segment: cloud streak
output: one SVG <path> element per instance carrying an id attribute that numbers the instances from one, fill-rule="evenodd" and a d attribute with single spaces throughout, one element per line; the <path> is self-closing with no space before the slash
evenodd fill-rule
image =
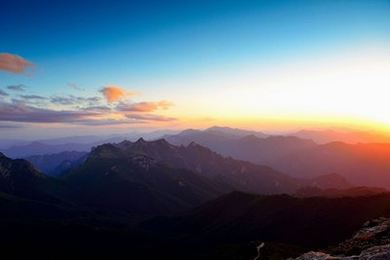
<path id="1" fill-rule="evenodd" d="M 21 98 L 29 100 L 47 100 L 48 98 L 43 96 L 35 95 L 20 95 Z"/>
<path id="2" fill-rule="evenodd" d="M 9 96 L 9 94 L 4 91 L 0 89 L 0 96 L 6 97 L 4 96 Z"/>
<path id="3" fill-rule="evenodd" d="M 153 112 L 157 110 L 161 109 L 165 110 L 173 106 L 173 102 L 162 100 L 164 101 L 152 102 L 143 102 L 128 104 L 122 103 L 118 104 L 117 108 L 119 111 L 132 112 Z"/>
<path id="4" fill-rule="evenodd" d="M 33 67 L 33 64 L 29 61 L 25 59 L 18 55 L 7 53 L 0 53 L 0 70 L 18 74 L 23 73 L 29 68 Z"/>
<path id="5" fill-rule="evenodd" d="M 157 121 L 162 122 L 175 121 L 178 119 L 171 117 L 167 117 L 159 115 L 149 114 L 127 114 L 126 117 L 133 120 L 148 121 Z"/>
<path id="6" fill-rule="evenodd" d="M 71 111 L 61 110 L 61 111 L 46 109 L 38 108 L 24 104 L 20 102 L 19 103 L 9 104 L 4 103 L 0 105 L 0 120 L 3 121 L 19 122 L 40 123 L 49 123 L 68 122 L 70 123 L 85 120 L 92 117 L 100 115 L 92 112 L 78 111 Z"/>
<path id="7" fill-rule="evenodd" d="M 14 129 L 21 128 L 24 126 L 12 124 L 0 124 L 0 129 Z"/>
<path id="8" fill-rule="evenodd" d="M 67 96 L 65 96 L 63 97 L 59 96 L 51 97 L 50 100 L 51 103 L 59 105 L 78 105 L 87 104 L 90 106 L 96 105 L 100 102 L 101 98 L 99 97 L 79 97 L 71 95 Z"/>
<path id="9" fill-rule="evenodd" d="M 12 91 L 23 92 L 27 89 L 26 88 L 23 84 L 19 84 L 17 85 L 13 85 L 7 86 L 7 89 Z"/>

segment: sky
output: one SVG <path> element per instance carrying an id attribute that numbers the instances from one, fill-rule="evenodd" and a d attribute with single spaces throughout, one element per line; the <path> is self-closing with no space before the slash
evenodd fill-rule
<path id="1" fill-rule="evenodd" d="M 3 138 L 37 137 L 87 134 L 116 133 L 137 130 L 200 128 L 215 125 L 224 125 L 262 130 L 279 131 L 306 128 L 337 128 L 372 129 L 390 132 L 390 108 L 388 100 L 390 93 L 390 0 L 322 1 L 188 1 L 27 1 L 5 1 L 0 2 L 0 133 Z"/>

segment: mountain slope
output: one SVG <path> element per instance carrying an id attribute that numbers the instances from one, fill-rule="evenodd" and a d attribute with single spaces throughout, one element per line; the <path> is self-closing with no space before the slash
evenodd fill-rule
<path id="1" fill-rule="evenodd" d="M 141 138 L 136 142 L 124 141 L 117 144 L 106 144 L 98 146 L 91 151 L 84 163 L 71 172 L 65 179 L 72 187 L 77 187 L 78 193 L 74 196 L 85 205 L 113 210 L 120 210 L 136 214 L 167 214 L 194 207 L 221 194 L 235 190 L 248 191 L 263 194 L 283 193 L 288 192 L 292 193 L 302 185 L 300 181 L 266 167 L 222 157 L 206 148 L 193 143 L 187 146 L 173 146 L 163 139 L 148 142 Z"/>
<path id="2" fill-rule="evenodd" d="M 60 182 L 44 175 L 35 169 L 28 161 L 21 159 L 12 160 L 0 153 L 0 192 L 9 194 L 29 199 L 48 201 L 60 201 L 61 194 L 64 194 L 66 187 Z"/>
<path id="3" fill-rule="evenodd" d="M 168 214 L 193 207 L 207 200 L 215 197 L 221 192 L 218 186 L 187 170 L 183 169 L 176 169 L 160 163 L 151 157 L 141 153 L 130 154 L 119 147 L 120 145 L 106 144 L 97 147 L 91 152 L 85 162 L 78 168 L 66 176 L 65 180 L 78 190 L 76 196 L 81 204 L 90 206 L 112 210 L 118 210 L 130 213 L 143 215 Z"/>
<path id="4" fill-rule="evenodd" d="M 57 176 L 61 175 L 65 173 L 72 168 L 73 168 L 82 163 L 86 156 L 87 152 L 68 151 L 54 154 L 35 155 L 23 158 L 30 162 L 38 169 L 46 174 L 50 176 Z"/>
<path id="5" fill-rule="evenodd" d="M 300 181 L 289 176 L 276 171 L 266 166 L 257 165 L 247 162 L 224 157 L 214 152 L 207 148 L 193 142 L 186 146 L 173 146 L 164 139 L 148 142 L 141 138 L 136 142 L 125 141 L 116 145 L 116 147 L 129 156 L 140 154 L 145 155 L 174 168 L 181 168 L 189 170 L 199 175 L 228 187 L 232 190 L 239 190 L 263 194 L 272 193 L 282 193 L 291 192 L 301 185 Z"/>
<path id="6" fill-rule="evenodd" d="M 334 259 L 341 260 L 362 259 L 381 260 L 390 259 L 390 218 L 382 217 L 373 220 L 367 221 L 359 231 L 355 233 L 353 237 L 330 249 L 326 249 L 325 252 L 308 252 L 294 260 L 322 259 Z"/>

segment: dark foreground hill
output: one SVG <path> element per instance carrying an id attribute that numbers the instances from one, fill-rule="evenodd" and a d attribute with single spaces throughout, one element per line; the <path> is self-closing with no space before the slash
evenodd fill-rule
<path id="1" fill-rule="evenodd" d="M 77 206 L 60 206 L 56 204 L 25 199 L 5 194 L 0 194 L 0 230 L 2 235 L 0 241 L 3 254 L 15 256 L 7 259 L 20 259 L 21 256 L 38 257 L 42 259 L 65 259 L 74 258 L 78 259 L 113 258 L 150 259 L 254 259 L 257 253 L 256 246 L 265 243 L 261 251 L 262 259 L 285 259 L 298 256 L 310 250 L 319 250 L 332 254 L 345 250 L 352 253 L 355 248 L 344 243 L 344 248 L 337 247 L 338 243 L 352 236 L 367 220 L 390 215 L 390 194 L 372 196 L 331 199 L 321 198 L 304 199 L 281 195 L 263 196 L 234 192 L 207 203 L 197 209 L 177 217 L 155 218 L 134 226 L 127 218 L 113 212 L 108 214 Z M 372 241 L 370 245 L 380 245 L 379 241 Z"/>
<path id="2" fill-rule="evenodd" d="M 187 215 L 173 218 L 160 218 L 144 223 L 143 227 L 151 232 L 155 232 L 156 236 L 168 237 L 172 239 L 172 251 L 175 247 L 183 249 L 183 255 L 188 251 L 192 251 L 193 259 L 202 258 L 202 255 L 213 256 L 208 259 L 249 259 L 255 253 L 257 245 L 264 241 L 265 245 L 262 251 L 263 259 L 285 259 L 311 249 L 324 248 L 335 245 L 341 241 L 348 238 L 366 221 L 381 216 L 390 216 L 390 194 L 359 197 L 329 198 L 296 198 L 285 195 L 263 196 L 234 192 L 205 204 Z M 247 258 L 234 258 L 235 253 Z"/>

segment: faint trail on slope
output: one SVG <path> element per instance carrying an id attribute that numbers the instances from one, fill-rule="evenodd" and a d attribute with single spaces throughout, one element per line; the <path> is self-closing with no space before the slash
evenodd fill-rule
<path id="1" fill-rule="evenodd" d="M 253 259 L 256 260 L 260 260 L 260 254 L 261 248 L 263 248 L 265 244 L 263 243 L 265 242 L 262 242 L 256 247 L 257 251 L 257 256 Z"/>

